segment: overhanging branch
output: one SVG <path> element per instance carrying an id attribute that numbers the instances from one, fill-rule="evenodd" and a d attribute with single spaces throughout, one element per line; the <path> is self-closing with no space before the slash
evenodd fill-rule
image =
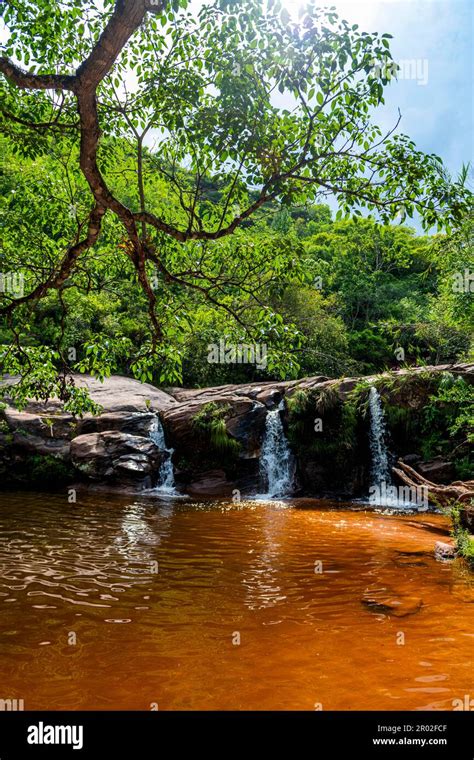
<path id="1" fill-rule="evenodd" d="M 36 286 L 33 291 L 21 297 L 14 300 L 7 306 L 0 309 L 0 314 L 9 315 L 19 305 L 27 302 L 40 299 L 51 289 L 57 289 L 61 287 L 70 275 L 81 254 L 93 246 L 99 237 L 103 217 L 105 213 L 106 209 L 96 204 L 91 211 L 89 217 L 87 234 L 85 238 L 72 246 L 68 249 L 61 262 L 58 271 L 51 274 L 46 281 Z"/>
<path id="2" fill-rule="evenodd" d="M 74 90 L 75 80 L 75 76 L 71 75 L 43 74 L 35 74 L 25 71 L 5 57 L 0 57 L 0 71 L 9 81 L 20 89 L 35 90 L 41 89 L 44 90 L 52 89 L 57 90 Z"/>

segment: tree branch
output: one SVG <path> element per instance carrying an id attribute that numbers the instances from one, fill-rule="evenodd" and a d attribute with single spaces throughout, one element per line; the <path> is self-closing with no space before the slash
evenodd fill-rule
<path id="1" fill-rule="evenodd" d="M 46 281 L 38 285 L 28 294 L 14 300 L 7 306 L 0 309 L 0 314 L 10 314 L 19 304 L 42 298 L 48 290 L 60 288 L 68 278 L 81 254 L 95 244 L 98 238 L 101 227 L 102 219 L 105 213 L 105 208 L 96 204 L 91 211 L 89 217 L 88 230 L 85 238 L 69 248 L 62 260 L 59 269 L 56 273 L 52 273 Z"/>
<path id="2" fill-rule="evenodd" d="M 75 83 L 75 76 L 71 75 L 43 74 L 34 74 L 25 71 L 18 66 L 14 64 L 6 57 L 2 56 L 0 59 L 0 72 L 4 74 L 8 81 L 21 89 L 29 89 L 27 90 L 42 89 L 69 90 L 73 91 Z"/>

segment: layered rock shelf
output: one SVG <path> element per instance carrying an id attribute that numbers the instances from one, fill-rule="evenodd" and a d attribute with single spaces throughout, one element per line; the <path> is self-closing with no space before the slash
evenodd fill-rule
<path id="1" fill-rule="evenodd" d="M 295 495 L 324 496 L 354 498 L 366 492 L 369 480 L 370 458 L 366 423 L 361 415 L 348 415 L 348 406 L 356 389 L 386 380 L 395 405 L 417 410 L 425 403 L 432 378 L 444 373 L 474 382 L 474 364 L 456 364 L 394 371 L 377 377 L 330 379 L 321 376 L 292 381 L 279 381 L 188 390 L 179 388 L 161 390 L 126 377 L 112 376 L 102 383 L 91 377 L 75 376 L 76 385 L 87 385 L 91 396 L 103 409 L 101 415 L 76 418 L 65 412 L 60 401 L 53 399 L 46 403 L 31 401 L 21 413 L 8 403 L 0 414 L 0 465 L 3 482 L 36 487 L 40 484 L 81 483 L 85 486 L 142 491 L 158 485 L 160 467 L 168 453 L 160 449 L 150 435 L 159 416 L 164 429 L 167 446 L 174 450 L 173 461 L 177 489 L 185 493 L 204 496 L 230 496 L 236 489 L 245 496 L 259 491 L 259 461 L 267 412 L 276 409 L 283 399 L 282 421 L 297 460 Z M 431 473 L 438 463 L 421 462 L 420 453 L 394 441 L 394 461 L 403 456 L 410 465 L 420 460 L 420 468 Z M 315 414 L 321 421 L 321 434 L 319 438 L 314 423 Z M 450 462 L 440 464 L 448 474 Z"/>

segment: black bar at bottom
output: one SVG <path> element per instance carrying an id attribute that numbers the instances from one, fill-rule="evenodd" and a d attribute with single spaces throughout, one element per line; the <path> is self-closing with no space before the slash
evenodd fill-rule
<path id="1" fill-rule="evenodd" d="M 338 758 L 350 758 L 356 754 L 377 758 L 449 758 L 455 760 L 472 760 L 474 756 L 474 713 L 468 712 L 164 712 L 0 712 L 0 760 L 19 760 L 25 758 L 130 758 L 137 760 L 143 756 L 158 757 L 171 753 L 179 758 L 182 752 L 194 753 L 199 750 L 224 757 L 230 752 L 254 753 L 260 749 L 266 756 L 273 751 L 281 753 L 288 742 L 293 743 L 294 754 L 298 753 L 298 747 L 314 747 L 311 756 L 315 758 L 331 757 L 333 751 Z"/>

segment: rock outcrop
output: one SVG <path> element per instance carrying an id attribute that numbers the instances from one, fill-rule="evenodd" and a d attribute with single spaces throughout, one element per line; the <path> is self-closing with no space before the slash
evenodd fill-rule
<path id="1" fill-rule="evenodd" d="M 442 561 L 453 560 L 456 556 L 456 547 L 452 541 L 449 543 L 445 541 L 437 541 L 435 545 L 435 549 L 434 553 L 437 560 Z"/>
<path id="2" fill-rule="evenodd" d="M 150 438 L 113 430 L 80 435 L 71 441 L 70 450 L 70 456 L 72 464 L 79 472 L 94 481 L 129 484 L 134 483 L 139 484 L 142 488 L 151 487 L 156 484 L 157 474 L 163 461 L 164 454 Z"/>
<path id="3" fill-rule="evenodd" d="M 45 403 L 31 401 L 21 413 L 8 404 L 0 413 L 0 474 L 4 483 L 38 486 L 42 479 L 50 484 L 79 481 L 104 484 L 116 488 L 127 486 L 138 490 L 156 485 L 160 466 L 167 453 L 159 449 L 151 435 L 159 416 L 164 429 L 167 445 L 175 450 L 173 461 L 178 488 L 196 495 L 230 495 L 235 488 L 246 494 L 259 489 L 259 457 L 265 430 L 266 415 L 285 398 L 284 427 L 298 462 L 297 485 L 300 494 L 354 497 L 366 490 L 370 464 L 367 434 L 364 424 L 345 416 L 346 403 L 361 378 L 329 379 L 322 376 L 291 381 L 278 381 L 192 390 L 172 388 L 165 391 L 129 378 L 113 376 L 101 383 L 93 378 L 82 376 L 75 378 L 77 385 L 88 387 L 92 399 L 104 409 L 95 417 L 89 414 L 79 419 L 65 412 L 57 399 Z M 411 375 L 420 377 L 419 390 L 402 381 L 407 369 L 384 374 L 397 394 L 397 379 L 400 378 L 400 390 L 395 403 L 414 409 L 423 395 L 425 374 L 446 372 L 474 381 L 474 364 L 460 364 L 410 370 Z M 419 454 L 409 452 L 415 465 L 437 482 L 450 477 L 451 464 L 442 460 L 421 464 Z M 321 417 L 324 433 L 320 438 L 314 435 L 314 418 Z M 306 399 L 307 411 L 299 412 L 302 399 Z M 364 378 L 369 383 L 375 378 Z"/>

